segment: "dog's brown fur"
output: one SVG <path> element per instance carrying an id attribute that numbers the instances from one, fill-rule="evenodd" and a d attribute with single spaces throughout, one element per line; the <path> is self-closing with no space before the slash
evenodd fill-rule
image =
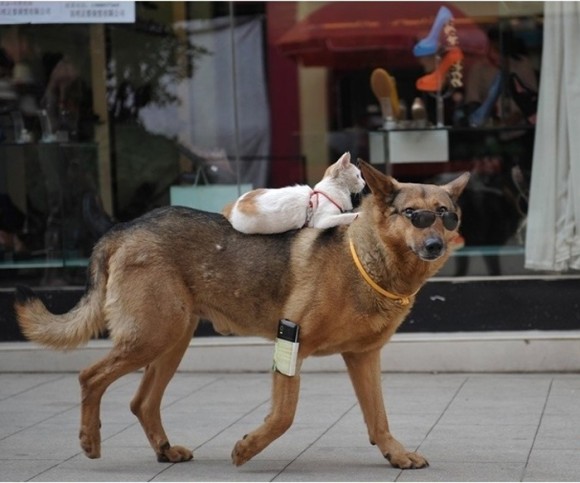
<path id="1" fill-rule="evenodd" d="M 63 315 L 52 315 L 32 292 L 21 288 L 15 305 L 21 327 L 27 338 L 57 349 L 69 349 L 87 342 L 91 337 L 107 328 L 115 345 L 108 356 L 80 373 L 82 396 L 80 440 L 82 448 L 90 459 L 100 457 L 100 400 L 109 385 L 122 376 L 145 366 L 144 377 L 131 405 L 160 461 L 180 462 L 193 458 L 190 449 L 170 444 L 161 423 L 160 404 L 165 389 L 178 366 L 201 317 L 211 320 L 218 332 L 275 338 L 278 320 L 285 317 L 301 325 L 299 366 L 306 357 L 340 353 L 344 358 L 367 425 L 369 438 L 394 467 L 419 468 L 428 464 L 421 455 L 406 450 L 390 433 L 381 390 L 380 350 L 410 311 L 414 297 L 408 307 L 377 293 L 364 281 L 349 254 L 350 238 L 365 269 L 380 286 L 396 294 L 412 295 L 443 265 L 449 254 L 448 243 L 457 233 L 445 230 L 439 218 L 429 229 L 416 229 L 402 213 L 405 208 L 460 211 L 456 202 L 468 179 L 467 173 L 443 187 L 399 183 L 361 161 L 361 170 L 373 194 L 364 198 L 359 218 L 349 226 L 340 226 L 326 230 L 304 229 L 273 236 L 247 235 L 236 232 L 223 216 L 184 208 L 169 207 L 156 210 L 132 222 L 116 226 L 97 243 L 89 263 L 90 279 L 86 294 L 72 311 Z M 299 395 L 300 376 L 289 377 L 274 371 L 271 413 L 261 426 L 236 443 L 232 453 L 233 463 L 241 466 L 291 427 Z"/>

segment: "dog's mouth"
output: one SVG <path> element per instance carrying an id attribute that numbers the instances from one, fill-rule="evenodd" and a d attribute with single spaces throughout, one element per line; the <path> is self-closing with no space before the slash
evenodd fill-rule
<path id="1" fill-rule="evenodd" d="M 422 260 L 427 261 L 434 261 L 441 257 L 444 254 L 442 253 L 436 255 L 419 253 L 419 256 Z"/>

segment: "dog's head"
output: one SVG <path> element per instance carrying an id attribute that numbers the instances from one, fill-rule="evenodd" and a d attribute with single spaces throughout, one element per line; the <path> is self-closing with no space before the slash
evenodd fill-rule
<path id="1" fill-rule="evenodd" d="M 433 261 L 448 253 L 450 243 L 458 235 L 457 230 L 460 223 L 461 212 L 457 202 L 469 179 L 469 173 L 464 173 L 446 185 L 440 186 L 429 184 L 402 183 L 382 173 L 364 161 L 359 160 L 361 171 L 372 193 L 371 215 L 383 242 L 401 252 L 410 250 L 422 260 Z"/>

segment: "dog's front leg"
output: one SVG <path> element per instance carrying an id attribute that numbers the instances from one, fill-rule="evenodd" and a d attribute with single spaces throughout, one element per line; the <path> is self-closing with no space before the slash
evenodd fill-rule
<path id="1" fill-rule="evenodd" d="M 382 394 L 380 363 L 380 349 L 363 353 L 344 353 L 343 357 L 345 361 L 366 423 L 371 444 L 378 446 L 382 454 L 395 467 L 406 469 L 411 468 L 421 468 L 429 465 L 427 460 L 417 453 L 407 451 L 390 433 L 387 416 Z"/>
<path id="2" fill-rule="evenodd" d="M 260 427 L 248 434 L 241 440 L 236 443 L 232 452 L 232 460 L 235 465 L 239 466 L 245 463 L 265 448 L 273 441 L 282 435 L 292 424 L 296 410 L 298 400 L 300 381 L 300 377 L 298 374 L 294 376 L 287 376 L 275 371 L 273 377 L 272 404 L 271 412 Z"/>

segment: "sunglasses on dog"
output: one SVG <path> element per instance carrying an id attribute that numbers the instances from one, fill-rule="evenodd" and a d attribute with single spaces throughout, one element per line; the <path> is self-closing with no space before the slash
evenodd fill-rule
<path id="1" fill-rule="evenodd" d="M 448 211 L 440 212 L 435 212 L 428 210 L 404 210 L 401 214 L 409 219 L 414 226 L 421 229 L 427 228 L 433 225 L 437 217 L 441 218 L 444 226 L 447 230 L 451 231 L 456 229 L 459 223 L 459 218 L 457 213 Z"/>

